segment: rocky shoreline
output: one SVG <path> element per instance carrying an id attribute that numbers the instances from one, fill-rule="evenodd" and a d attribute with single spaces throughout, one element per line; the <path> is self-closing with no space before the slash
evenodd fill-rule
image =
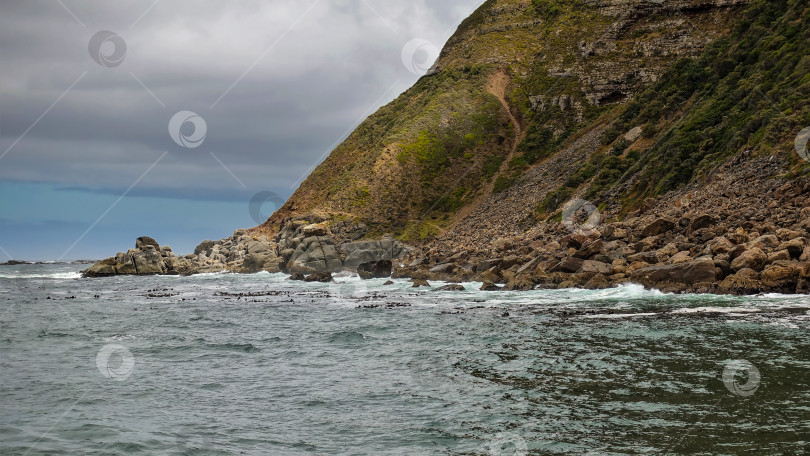
<path id="1" fill-rule="evenodd" d="M 229 238 L 218 241 L 203 241 L 190 256 L 176 257 L 169 246 L 161 246 L 151 237 L 137 238 L 136 248 L 99 262 L 83 272 L 84 277 L 99 277 L 119 275 L 192 274 L 219 272 L 254 273 L 262 271 L 292 274 L 290 279 L 329 282 L 335 272 L 351 270 L 365 279 L 384 277 L 413 279 L 414 287 L 430 286 L 429 281 L 463 282 L 472 281 L 483 282 L 482 291 L 579 288 L 602 289 L 628 283 L 635 283 L 666 292 L 750 295 L 761 293 L 810 294 L 810 206 L 797 213 L 799 221 L 791 228 L 777 228 L 772 224 L 747 224 L 748 229 L 730 227 L 717 216 L 675 208 L 663 216 L 653 214 L 632 216 L 621 222 L 606 223 L 593 227 L 585 220 L 568 219 L 543 225 L 544 230 L 527 232 L 522 236 L 495 239 L 487 248 L 459 250 L 447 254 L 435 246 L 409 247 L 389 236 L 376 240 L 357 240 L 366 236 L 367 228 L 361 224 L 337 221 L 325 213 L 287 218 L 278 234 L 271 239 L 250 230 L 238 230 Z M 459 287 L 447 286 L 442 291 L 458 291 Z"/>
<path id="2" fill-rule="evenodd" d="M 723 233 L 715 216 L 704 214 L 693 219 L 661 217 L 646 223 L 641 230 L 635 231 L 633 227 L 643 223 L 639 220 L 611 223 L 595 229 L 584 229 L 552 239 L 501 238 L 493 241 L 490 255 L 463 252 L 444 258 L 433 251 L 426 255 L 409 257 L 406 264 L 394 268 L 393 277 L 408 277 L 418 280 L 438 280 L 454 282 L 475 280 L 484 283 L 482 290 L 518 290 L 575 288 L 602 289 L 628 283 L 635 283 L 666 292 L 746 295 L 763 293 L 810 294 L 810 207 L 801 212 L 807 222 L 797 229 L 778 229 L 764 232 L 739 228 Z"/>

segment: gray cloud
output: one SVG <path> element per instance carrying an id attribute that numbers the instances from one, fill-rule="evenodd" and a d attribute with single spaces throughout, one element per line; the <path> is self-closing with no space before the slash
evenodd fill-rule
<path id="1" fill-rule="evenodd" d="M 406 2 L 387 0 L 296 0 L 224 2 L 212 0 L 160 1 L 154 4 L 142 1 L 86 2 L 63 0 L 68 10 L 53 0 L 5 0 L 0 8 L 0 57 L 4 70 L 0 75 L 0 156 L 64 93 L 63 97 L 0 161 L 0 180 L 47 182 L 88 191 L 115 193 L 127 188 L 165 151 L 170 152 L 138 186 L 140 194 L 175 198 L 222 199 L 224 194 L 239 199 L 244 194 L 270 188 L 284 195 L 356 123 L 414 83 L 417 78 L 400 61 L 401 46 L 417 37 L 441 45 L 481 0 L 418 0 Z M 206 119 L 209 133 L 202 147 L 187 151 L 174 144 L 167 131 L 168 119 L 179 110 L 192 110 Z M 94 63 L 86 46 L 98 30 L 110 30 L 122 36 L 128 46 L 124 62 L 113 69 Z M 223 162 L 246 188 L 230 175 L 211 154 Z M 74 88 L 65 94 L 65 89 L 78 80 Z"/>

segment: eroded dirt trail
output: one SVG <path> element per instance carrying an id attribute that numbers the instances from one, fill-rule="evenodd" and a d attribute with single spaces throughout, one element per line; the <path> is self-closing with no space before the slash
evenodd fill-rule
<path id="1" fill-rule="evenodd" d="M 514 136 L 510 151 L 502 163 L 499 169 L 474 200 L 469 204 L 459 210 L 451 227 L 451 229 L 461 221 L 468 216 L 477 208 L 483 204 L 493 191 L 497 180 L 508 168 L 509 164 L 515 156 L 518 147 L 524 136 L 524 132 L 521 124 L 512 112 L 511 108 L 505 98 L 506 94 L 506 90 L 511 80 L 510 76 L 503 70 L 500 70 L 492 75 L 486 85 L 486 90 L 498 99 L 511 121 L 514 129 Z"/>

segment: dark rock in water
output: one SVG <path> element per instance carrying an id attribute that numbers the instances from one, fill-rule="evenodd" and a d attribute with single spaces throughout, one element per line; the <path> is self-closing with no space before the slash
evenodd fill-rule
<path id="1" fill-rule="evenodd" d="M 24 265 L 33 264 L 30 262 L 18 260 L 11 260 L 9 261 L 4 263 L 0 263 L 0 265 L 12 266 L 17 265 Z"/>
<path id="2" fill-rule="evenodd" d="M 426 287 L 431 287 L 427 280 L 423 279 L 414 279 L 412 280 L 413 284 L 412 286 L 413 288 Z"/>
<path id="3" fill-rule="evenodd" d="M 306 279 L 305 278 L 304 274 L 300 273 L 294 273 L 287 279 L 295 281 L 303 281 Z"/>
<path id="4" fill-rule="evenodd" d="M 333 279 L 331 273 L 327 272 L 322 272 L 320 273 L 316 273 L 306 276 L 304 280 L 307 282 L 318 282 L 327 283 L 332 282 Z"/>
<path id="5" fill-rule="evenodd" d="M 148 236 L 143 236 L 136 239 L 136 243 L 135 248 L 140 250 L 145 249 L 146 246 L 154 246 L 158 251 L 160 248 L 160 246 L 156 240 Z"/>
<path id="6" fill-rule="evenodd" d="M 493 282 L 485 281 L 480 289 L 480 291 L 499 291 L 503 288 L 496 286 Z"/>
<path id="7" fill-rule="evenodd" d="M 357 271 L 360 277 L 365 280 L 376 278 L 381 278 L 390 277 L 392 272 L 392 261 L 388 260 L 381 260 L 379 261 L 368 262 L 362 264 L 357 267 Z"/>
<path id="8" fill-rule="evenodd" d="M 465 289 L 462 285 L 456 284 L 449 284 L 435 289 L 435 291 L 465 291 Z"/>
<path id="9" fill-rule="evenodd" d="M 395 283 L 391 280 L 386 281 L 383 285 L 386 286 L 392 285 Z"/>

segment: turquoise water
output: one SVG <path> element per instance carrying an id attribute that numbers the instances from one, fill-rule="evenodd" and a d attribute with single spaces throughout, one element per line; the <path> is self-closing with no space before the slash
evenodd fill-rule
<path id="1" fill-rule="evenodd" d="M 764 296 L 746 298 L 666 295 L 631 286 L 601 291 L 466 292 L 446 293 L 410 288 L 407 280 L 383 287 L 384 279 L 364 282 L 355 277 L 338 277 L 339 285 L 288 282 L 283 275 L 208 275 L 189 277 L 79 279 L 76 265 L 32 265 L 0 268 L 0 454 L 187 455 L 599 455 L 652 454 L 759 455 L 810 454 L 810 297 Z M 470 291 L 481 284 L 465 284 Z"/>

